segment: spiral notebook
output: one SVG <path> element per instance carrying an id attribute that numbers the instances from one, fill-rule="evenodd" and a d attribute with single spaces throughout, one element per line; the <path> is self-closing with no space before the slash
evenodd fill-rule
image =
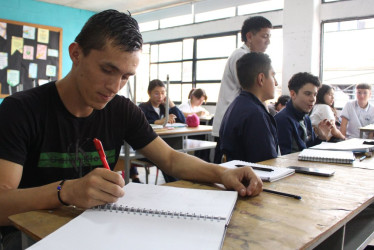
<path id="1" fill-rule="evenodd" d="M 277 167 L 261 164 L 248 162 L 237 160 L 233 160 L 219 165 L 229 168 L 233 168 L 245 166 L 249 166 L 252 167 L 253 171 L 260 177 L 262 181 L 271 182 L 284 178 L 291 175 L 295 173 L 296 172 L 292 169 L 285 168 L 281 167 Z"/>
<path id="2" fill-rule="evenodd" d="M 125 195 L 114 204 L 108 204 L 87 210 L 79 216 L 32 246 L 28 249 L 91 249 L 174 249 L 220 249 L 222 245 L 228 224 L 237 199 L 237 192 L 231 191 L 201 190 L 130 183 L 124 187 Z"/>
<path id="3" fill-rule="evenodd" d="M 309 161 L 332 163 L 352 164 L 355 159 L 355 157 L 352 151 L 344 151 L 324 150 L 308 149 L 304 149 L 298 156 L 298 160 Z"/>

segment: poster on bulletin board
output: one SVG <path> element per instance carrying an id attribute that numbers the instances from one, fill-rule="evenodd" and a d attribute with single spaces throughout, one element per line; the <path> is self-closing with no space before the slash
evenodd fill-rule
<path id="1" fill-rule="evenodd" d="M 26 23 L 15 21 L 0 19 L 0 99 L 19 91 L 29 89 L 43 84 L 50 81 L 56 80 L 61 78 L 62 71 L 61 67 L 62 63 L 62 28 Z"/>

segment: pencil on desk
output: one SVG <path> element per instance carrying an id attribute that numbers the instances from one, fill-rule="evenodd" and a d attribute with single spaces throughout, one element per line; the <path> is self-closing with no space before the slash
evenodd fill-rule
<path id="1" fill-rule="evenodd" d="M 303 198 L 302 197 L 297 195 L 286 193 L 272 190 L 268 189 L 263 189 L 264 192 L 266 192 L 280 195 L 289 197 L 294 198 L 299 200 Z"/>

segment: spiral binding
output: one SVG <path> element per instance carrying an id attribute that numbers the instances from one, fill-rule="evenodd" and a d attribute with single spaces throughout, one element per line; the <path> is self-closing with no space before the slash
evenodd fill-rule
<path id="1" fill-rule="evenodd" d="M 221 221 L 225 221 L 226 219 L 225 217 L 205 215 L 192 213 L 175 212 L 155 209 L 138 208 L 119 205 L 113 203 L 109 203 L 107 204 L 101 205 L 93 207 L 92 209 L 102 211 L 116 212 L 117 214 L 118 212 L 125 213 L 130 213 L 148 216 L 155 216 L 162 217 L 190 219 L 193 220 L 193 219 L 202 220 Z"/>

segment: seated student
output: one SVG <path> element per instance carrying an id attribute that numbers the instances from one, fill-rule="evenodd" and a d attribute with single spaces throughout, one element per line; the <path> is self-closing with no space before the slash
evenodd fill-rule
<path id="1" fill-rule="evenodd" d="M 148 94 L 150 98 L 148 102 L 139 104 L 139 106 L 145 114 L 146 118 L 150 124 L 156 124 L 160 125 L 164 124 L 166 117 L 165 118 L 165 104 L 166 96 L 165 85 L 162 81 L 158 79 L 153 79 L 155 80 L 150 81 L 148 88 Z M 182 112 L 178 108 L 169 97 L 169 116 L 168 123 L 173 123 L 177 122 L 181 123 L 185 123 L 185 118 Z M 165 173 L 165 172 L 161 170 L 166 183 L 177 181 L 178 179 Z"/>
<path id="2" fill-rule="evenodd" d="M 282 95 L 278 97 L 278 99 L 275 104 L 271 104 L 267 106 L 269 110 L 269 113 L 274 116 L 281 110 L 284 108 L 285 108 L 286 104 L 290 99 L 290 96 L 286 95 Z"/>
<path id="3" fill-rule="evenodd" d="M 64 78 L 32 89 L 16 93 L 4 99 L 0 107 L 0 231 L 4 243 L 13 250 L 13 244 L 21 244 L 20 232 L 10 226 L 9 216 L 20 213 L 41 209 L 52 209 L 67 205 L 72 205 L 82 208 L 89 208 L 102 204 L 115 202 L 124 195 L 123 187 L 125 183 L 122 177 L 116 173 L 103 168 L 92 140 L 96 137 L 102 141 L 110 168 L 114 168 L 119 156 L 124 140 L 167 173 L 182 179 L 208 183 L 221 183 L 228 189 L 234 189 L 242 196 L 258 195 L 262 189 L 262 181 L 250 167 L 234 169 L 228 169 L 215 164 L 207 163 L 195 157 L 173 150 L 153 131 L 141 110 L 127 98 L 116 94 L 126 85 L 129 77 L 135 74 L 139 61 L 142 45 L 142 37 L 135 19 L 128 15 L 114 10 L 107 10 L 94 15 L 90 18 L 69 48 L 69 55 L 72 61 L 72 68 Z M 247 188 L 242 181 L 250 182 Z"/>
<path id="4" fill-rule="evenodd" d="M 318 124 L 325 119 L 329 120 L 331 122 L 332 126 L 331 132 L 332 136 L 329 141 L 332 142 L 340 141 L 345 139 L 345 137 L 336 126 L 336 111 L 334 107 L 334 91 L 332 87 L 323 83 L 322 85 L 318 90 L 316 98 L 316 103 L 313 108 L 310 117 L 311 121 L 314 128 L 318 127 Z"/>
<path id="5" fill-rule="evenodd" d="M 285 108 L 275 115 L 275 119 L 277 123 L 277 130 L 280 149 L 282 155 L 300 151 L 303 149 L 319 144 L 323 140 L 329 140 L 331 136 L 331 130 L 332 126 L 330 122 L 326 119 L 320 122 L 314 132 L 308 113 L 311 111 L 316 100 L 317 91 L 320 86 L 320 82 L 319 79 L 311 74 L 305 72 L 293 75 L 288 84 L 288 87 L 290 92 L 291 100 L 287 103 Z"/>
<path id="6" fill-rule="evenodd" d="M 187 103 L 182 103 L 179 107 L 179 108 L 183 113 L 186 118 L 189 115 L 195 114 L 200 117 L 206 115 L 210 114 L 209 113 L 206 109 L 201 106 L 203 103 L 207 101 L 207 97 L 206 93 L 203 89 L 199 88 L 197 89 L 192 89 L 188 95 L 188 99 L 189 99 Z"/>
<path id="7" fill-rule="evenodd" d="M 343 135 L 344 135 L 348 138 L 359 138 L 360 136 L 359 128 L 374 123 L 374 107 L 369 101 L 371 94 L 371 85 L 363 83 L 356 86 L 356 96 L 357 100 L 348 102 L 343 109 L 341 115 L 342 120 L 340 129 Z M 364 138 L 373 138 L 373 133 L 364 133 Z"/>
<path id="8" fill-rule="evenodd" d="M 242 90 L 238 97 L 235 98 L 228 108 L 223 118 L 219 134 L 221 142 L 221 150 L 226 156 L 226 160 L 241 160 L 251 162 L 257 162 L 278 157 L 278 144 L 276 123 L 273 116 L 268 113 L 263 102 L 274 98 L 274 92 L 277 82 L 274 77 L 275 73 L 271 65 L 271 61 L 267 54 L 252 52 L 244 55 L 237 62 L 237 74 Z"/>
<path id="9" fill-rule="evenodd" d="M 148 102 L 139 104 L 140 109 L 141 108 L 150 124 L 156 124 L 160 125 L 164 124 L 166 118 L 165 115 L 165 102 L 166 98 L 165 85 L 161 80 L 155 79 L 150 82 L 148 88 L 148 94 L 150 98 Z M 182 112 L 178 108 L 169 97 L 169 118 L 168 123 L 173 123 L 177 122 L 181 123 L 185 123 L 185 118 Z"/>

